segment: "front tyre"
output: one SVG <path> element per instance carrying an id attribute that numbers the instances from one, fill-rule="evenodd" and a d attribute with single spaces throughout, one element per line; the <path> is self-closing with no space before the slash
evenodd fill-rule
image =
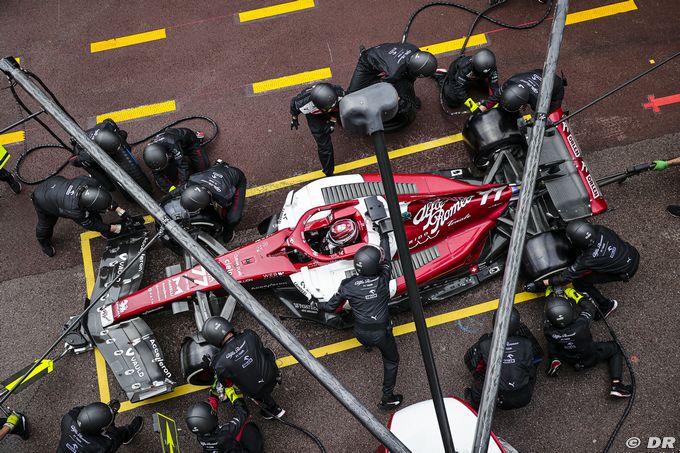
<path id="1" fill-rule="evenodd" d="M 180 363 L 181 371 L 186 382 L 192 385 L 203 386 L 212 384 L 214 379 L 214 373 L 210 366 L 209 362 L 206 358 L 212 359 L 213 355 L 220 350 L 216 347 L 206 343 L 197 343 L 193 338 L 187 337 L 182 344 L 180 354 Z"/>

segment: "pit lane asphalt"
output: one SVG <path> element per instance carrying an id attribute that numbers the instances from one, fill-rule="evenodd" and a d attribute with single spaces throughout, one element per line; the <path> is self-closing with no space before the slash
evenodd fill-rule
<path id="1" fill-rule="evenodd" d="M 180 108 L 174 113 L 122 123 L 133 138 L 145 135 L 175 119 L 198 112 L 216 118 L 223 132 L 208 152 L 246 170 L 251 187 L 319 168 L 314 146 L 304 123 L 296 134 L 288 130 L 287 102 L 300 86 L 257 96 L 247 95 L 249 83 L 329 66 L 337 83 L 346 84 L 356 63 L 357 47 L 398 39 L 414 4 L 392 1 L 389 8 L 350 0 L 339 8 L 323 1 L 307 11 L 248 24 L 225 19 L 171 27 L 262 5 L 251 2 L 191 2 L 160 8 L 145 2 L 127 2 L 125 9 L 95 8 L 84 11 L 77 2 L 60 2 L 58 8 L 4 2 L 2 52 L 22 56 L 22 64 L 41 76 L 74 116 L 86 126 L 94 124 L 94 115 L 175 98 Z M 677 222 L 662 211 L 667 203 L 678 200 L 676 171 L 642 177 L 604 190 L 612 210 L 598 219 L 640 248 L 644 264 L 632 283 L 609 285 L 605 291 L 623 303 L 612 319 L 630 354 L 637 356 L 638 401 L 613 450 L 624 451 L 623 441 L 630 436 L 665 436 L 678 432 L 678 421 L 664 410 L 677 406 L 675 328 L 678 319 L 673 306 L 678 296 Z M 46 348 L 68 317 L 81 309 L 85 291 L 77 227 L 60 221 L 54 240 L 59 253 L 54 260 L 43 259 L 33 237 L 34 214 L 26 191 L 16 198 L 0 184 L 0 210 L 2 214 L 0 307 L 2 355 L 0 377 L 16 371 Z M 637 10 L 566 27 L 560 66 L 570 80 L 565 103 L 572 110 L 649 66 L 649 61 L 672 53 L 678 13 L 661 2 L 637 1 Z M 497 413 L 494 429 L 522 451 L 600 451 L 624 406 L 606 398 L 605 366 L 580 375 L 567 371 L 551 382 L 540 376 L 532 405 L 514 413 Z M 676 93 L 678 63 L 672 63 L 573 120 L 571 124 L 594 175 L 602 176 L 636 163 L 677 155 L 677 130 L 680 108 L 672 104 L 656 114 L 641 107 L 649 93 L 659 97 Z M 59 362 L 54 373 L 12 401 L 30 417 L 36 433 L 30 442 L 6 441 L 0 451 L 50 451 L 57 441 L 59 417 L 72 406 L 96 400 L 99 396 L 91 353 Z M 275 395 L 292 420 L 317 433 L 330 451 L 370 451 L 378 444 L 298 365 L 284 369 L 284 384 Z M 463 351 L 485 331 L 492 316 L 486 314 L 430 329 L 444 392 L 460 395 L 468 380 L 462 364 Z M 488 33 L 489 46 L 499 55 L 501 79 L 521 70 L 540 67 L 548 32 L 548 23 L 532 31 Z M 380 392 L 381 370 L 378 354 L 352 350 L 321 359 L 372 411 Z M 463 119 L 448 120 L 439 112 L 434 85 L 423 79 L 417 88 L 424 105 L 416 124 L 403 133 L 388 136 L 388 146 L 396 148 L 459 132 Z M 410 39 L 421 46 L 463 36 L 472 18 L 445 10 L 430 10 L 416 20 Z M 398 386 L 411 403 L 429 397 L 414 334 L 398 337 L 402 361 Z M 191 316 L 163 313 L 147 317 L 173 370 L 179 370 L 177 355 L 180 339 L 192 329 Z M 395 160 L 396 171 L 410 172 L 469 165 L 462 143 Z M 265 432 L 268 451 L 314 451 L 312 443 L 289 428 L 255 419 Z M 89 43 L 166 26 L 168 39 L 90 55 Z M 352 337 L 349 332 L 336 332 L 306 323 L 286 321 L 286 325 L 310 348 Z M 497 298 L 500 282 L 496 281 L 449 301 L 426 309 L 428 316 Z M 370 140 L 341 132 L 333 135 L 338 163 L 370 155 Z M 119 415 L 122 423 L 138 413 L 147 417 L 156 410 L 181 421 L 188 406 L 201 397 L 196 393 Z M 286 189 L 247 200 L 245 228 L 280 207 Z M 500 9 L 498 16 L 512 23 L 540 15 L 540 5 L 518 1 Z M 540 302 L 534 301 L 519 306 L 525 320 L 540 337 Z M 149 283 L 173 260 L 167 253 L 154 250 L 147 273 Z M 148 428 L 126 451 L 157 451 L 158 441 Z M 7 91 L 1 91 L 0 125 L 18 119 Z M 33 126 L 27 127 L 27 140 L 31 145 L 49 141 Z M 182 451 L 197 451 L 186 429 L 180 435 Z M 607 1 L 584 1 L 572 5 L 572 11 L 601 6 Z M 236 312 L 238 326 L 260 328 L 242 312 Z M 257 294 L 277 315 L 285 312 L 269 296 Z M 481 24 L 476 33 L 496 30 L 495 24 Z M 111 395 L 122 398 L 114 381 L 110 380 Z M 265 339 L 280 356 L 286 353 L 270 339 Z M 597 325 L 598 338 L 606 338 L 606 330 Z M 399 325 L 410 320 L 405 314 L 394 321 Z M 453 57 L 444 56 L 439 66 L 446 66 Z M 298 30 L 304 29 L 310 38 L 301 39 Z M 102 243 L 92 244 L 95 258 Z M 22 146 L 9 148 L 16 157 Z M 382 421 L 388 417 L 374 410 Z"/>

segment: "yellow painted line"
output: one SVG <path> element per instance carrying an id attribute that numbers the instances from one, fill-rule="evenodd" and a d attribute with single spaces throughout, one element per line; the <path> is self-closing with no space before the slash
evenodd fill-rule
<path id="1" fill-rule="evenodd" d="M 465 38 L 461 38 L 453 40 L 424 46 L 420 48 L 422 51 L 426 51 L 436 55 L 461 49 Z M 468 42 L 467 47 L 479 46 L 487 43 L 487 39 L 485 34 L 476 34 L 471 36 Z"/>
<path id="2" fill-rule="evenodd" d="M 568 25 L 597 19 L 631 11 L 638 9 L 634 0 L 628 0 L 620 2 L 573 13 L 568 14 L 566 18 L 566 25 Z"/>
<path id="3" fill-rule="evenodd" d="M 158 40 L 165 39 L 166 37 L 166 29 L 163 28 L 146 32 L 115 38 L 103 41 L 94 42 L 90 43 L 90 52 L 95 53 L 108 50 L 135 45 Z"/>
<path id="4" fill-rule="evenodd" d="M 330 68 L 324 68 L 283 77 L 257 82 L 252 84 L 252 90 L 255 95 L 264 92 L 276 90 L 292 86 L 304 84 L 324 79 L 328 79 L 332 77 L 332 73 Z"/>
<path id="5" fill-rule="evenodd" d="M 96 118 L 96 122 L 100 123 L 107 118 L 111 118 L 116 123 L 164 113 L 171 112 L 176 110 L 176 102 L 173 100 L 163 102 L 126 109 L 99 115 Z"/>
<path id="6" fill-rule="evenodd" d="M 98 385 L 100 396 L 100 401 L 107 404 L 111 401 L 109 385 L 108 384 L 108 378 L 106 368 L 106 363 L 104 358 L 100 351 L 95 347 L 94 351 Z"/>
<path id="7" fill-rule="evenodd" d="M 303 174 L 277 181 L 252 188 L 246 190 L 246 196 L 250 197 L 277 190 L 287 187 L 321 178 L 325 176 L 321 170 Z M 388 153 L 390 159 L 393 159 L 413 154 L 454 143 L 462 141 L 462 134 L 458 133 L 456 134 L 394 150 Z M 369 157 L 338 165 L 335 168 L 335 173 L 341 173 L 376 164 L 377 160 L 375 156 Z"/>
<path id="8" fill-rule="evenodd" d="M 280 4 L 242 12 L 239 13 L 239 22 L 243 23 L 289 13 L 311 8 L 315 6 L 314 0 L 299 0 Z"/>
<path id="9" fill-rule="evenodd" d="M 24 142 L 25 138 L 25 131 L 17 131 L 12 133 L 0 134 L 0 145 L 7 145 Z"/>

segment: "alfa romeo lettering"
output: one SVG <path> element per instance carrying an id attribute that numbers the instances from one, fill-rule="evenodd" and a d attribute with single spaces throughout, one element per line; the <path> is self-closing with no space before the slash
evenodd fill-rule
<path id="1" fill-rule="evenodd" d="M 436 199 L 425 204 L 416 214 L 413 218 L 413 224 L 416 225 L 423 223 L 422 229 L 432 235 L 435 235 L 446 222 L 456 213 L 465 207 L 473 199 L 473 195 L 461 198 Z"/>

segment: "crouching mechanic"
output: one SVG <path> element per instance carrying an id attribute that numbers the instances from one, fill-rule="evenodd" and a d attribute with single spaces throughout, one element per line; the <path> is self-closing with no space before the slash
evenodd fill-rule
<path id="1" fill-rule="evenodd" d="M 244 206 L 246 189 L 246 177 L 241 170 L 218 160 L 216 164 L 209 169 L 190 176 L 182 192 L 180 201 L 183 208 L 190 212 L 195 212 L 208 207 L 211 203 L 222 219 L 223 231 L 223 242 L 226 244 L 234 238 L 234 230 L 240 221 L 242 216 Z"/>
<path id="2" fill-rule="evenodd" d="M 143 417 L 135 416 L 129 425 L 122 427 L 115 426 L 115 417 L 120 406 L 119 402 L 115 400 L 107 404 L 96 402 L 83 407 L 75 407 L 62 417 L 61 424 L 61 437 L 57 449 L 57 453 L 112 453 L 118 450 L 120 446 L 130 444 L 143 427 Z"/>
<path id="3" fill-rule="evenodd" d="M 214 316 L 205 321 L 201 333 L 208 343 L 221 349 L 212 358 L 211 364 L 216 376 L 216 383 L 213 390 L 219 393 L 218 383 L 227 389 L 235 385 L 247 396 L 256 401 L 261 408 L 260 414 L 266 419 L 280 418 L 286 413 L 276 402 L 271 395 L 272 391 L 281 381 L 281 373 L 277 365 L 274 353 L 269 349 L 264 347 L 260 338 L 254 331 L 247 329 L 242 332 L 237 332 L 232 324 L 224 318 L 218 316 Z"/>
<path id="4" fill-rule="evenodd" d="M 111 238 L 121 233 L 124 228 L 122 223 L 107 224 L 103 222 L 100 213 L 109 210 L 114 211 L 126 221 L 130 218 L 125 211 L 114 202 L 109 192 L 100 186 L 99 182 L 91 177 L 81 176 L 72 179 L 68 179 L 60 176 L 54 176 L 40 184 L 31 196 L 38 218 L 36 230 L 36 237 L 44 253 L 51 258 L 55 255 L 55 250 L 51 243 L 54 227 L 60 217 L 69 218 L 87 230 L 100 232 L 104 237 Z"/>
<path id="5" fill-rule="evenodd" d="M 497 401 L 497 407 L 501 409 L 516 409 L 526 406 L 531 400 L 536 379 L 536 370 L 542 359 L 543 352 L 538 342 L 526 325 L 522 324 L 518 310 L 513 306 L 509 323 L 508 334 L 503 356 Z M 474 408 L 478 409 L 481 398 L 487 365 L 489 360 L 492 338 L 492 334 L 486 333 L 473 345 L 469 348 L 464 357 L 464 361 L 468 369 L 473 375 L 473 387 L 465 389 L 466 397 Z M 496 324 L 496 314 L 492 323 Z"/>
<path id="6" fill-rule="evenodd" d="M 264 440 L 258 427 L 253 422 L 248 422 L 249 412 L 244 400 L 235 387 L 223 388 L 215 393 L 211 390 L 210 403 L 200 402 L 191 406 L 187 414 L 186 421 L 189 430 L 194 433 L 204 453 L 212 452 L 225 453 L 260 453 L 264 451 Z M 220 426 L 218 422 L 217 409 L 218 399 L 223 401 L 228 399 L 234 407 L 234 414 L 229 422 Z"/>
<path id="7" fill-rule="evenodd" d="M 390 298 L 391 258 L 388 233 L 381 233 L 380 248 L 370 245 L 361 247 L 354 255 L 354 267 L 358 274 L 343 280 L 336 294 L 326 304 L 320 304 L 320 309 L 327 312 L 336 312 L 346 300 L 350 303 L 355 320 L 354 332 L 360 343 L 367 347 L 377 347 L 382 355 L 384 374 L 382 391 L 383 395 L 378 405 L 382 410 L 390 410 L 399 406 L 403 400 L 403 395 L 394 394 L 400 359 L 389 316 L 388 305 Z"/>
<path id="8" fill-rule="evenodd" d="M 27 440 L 29 436 L 28 426 L 26 417 L 22 414 L 13 410 L 6 418 L 0 418 L 0 441 L 4 440 L 10 433 L 18 436 L 23 440 Z"/>
<path id="9" fill-rule="evenodd" d="M 210 165 L 205 151 L 201 145 L 201 141 L 204 137 L 203 132 L 196 132 L 187 128 L 167 128 L 157 135 L 145 148 L 143 154 L 143 160 L 150 169 L 158 186 L 162 192 L 167 193 L 184 184 L 191 174 L 208 169 Z"/>
<path id="10" fill-rule="evenodd" d="M 305 89 L 299 94 L 292 98 L 290 106 L 291 120 L 291 129 L 298 129 L 299 125 L 298 115 L 304 114 L 313 137 L 317 144 L 319 158 L 324 176 L 332 176 L 334 172 L 334 155 L 331 134 L 334 130 L 339 116 L 338 102 L 344 95 L 344 90 L 339 86 L 326 83 L 320 83 Z"/>
<path id="11" fill-rule="evenodd" d="M 623 355 L 614 341 L 602 342 L 595 342 L 592 338 L 591 329 L 596 307 L 589 298 L 573 290 L 569 295 L 554 295 L 546 298 L 544 327 L 544 334 L 547 340 L 549 356 L 551 361 L 547 371 L 549 377 L 555 377 L 563 361 L 569 364 L 577 371 L 592 367 L 603 361 L 607 361 L 611 380 L 610 397 L 627 398 L 631 396 L 632 386 L 622 384 L 623 362 Z"/>
<path id="12" fill-rule="evenodd" d="M 471 57 L 463 55 L 459 57 L 451 63 L 447 71 L 439 69 L 434 76 L 440 86 L 442 97 L 448 107 L 458 108 L 467 103 L 469 98 L 468 89 L 472 84 L 481 84 L 490 92 L 490 96 L 479 103 L 479 109 L 483 111 L 493 107 L 498 101 L 500 97 L 500 88 L 498 82 L 498 75 L 495 55 L 489 49 L 482 49 Z"/>
<path id="13" fill-rule="evenodd" d="M 542 81 L 542 70 L 536 69 L 528 72 L 516 74 L 509 78 L 502 86 L 501 91 L 500 103 L 502 108 L 509 112 L 517 112 L 525 105 L 529 105 L 532 111 L 536 112 L 539 92 Z M 561 106 L 564 96 L 564 87 L 566 84 L 561 77 L 555 75 L 548 113 L 552 112 Z"/>
<path id="14" fill-rule="evenodd" d="M 613 231 L 603 226 L 591 224 L 582 220 L 575 220 L 568 224 L 566 230 L 567 237 L 573 246 L 578 249 L 580 253 L 573 264 L 555 276 L 536 284 L 528 284 L 526 289 L 534 292 L 550 285 L 562 285 L 568 282 L 572 282 L 577 291 L 587 294 L 597 305 L 599 309 L 595 316 L 596 320 L 609 315 L 617 308 L 618 304 L 616 300 L 606 298 L 594 285 L 598 283 L 605 283 L 619 281 L 627 282 L 634 276 L 637 271 L 639 263 L 639 254 L 636 248 L 622 239 Z"/>

